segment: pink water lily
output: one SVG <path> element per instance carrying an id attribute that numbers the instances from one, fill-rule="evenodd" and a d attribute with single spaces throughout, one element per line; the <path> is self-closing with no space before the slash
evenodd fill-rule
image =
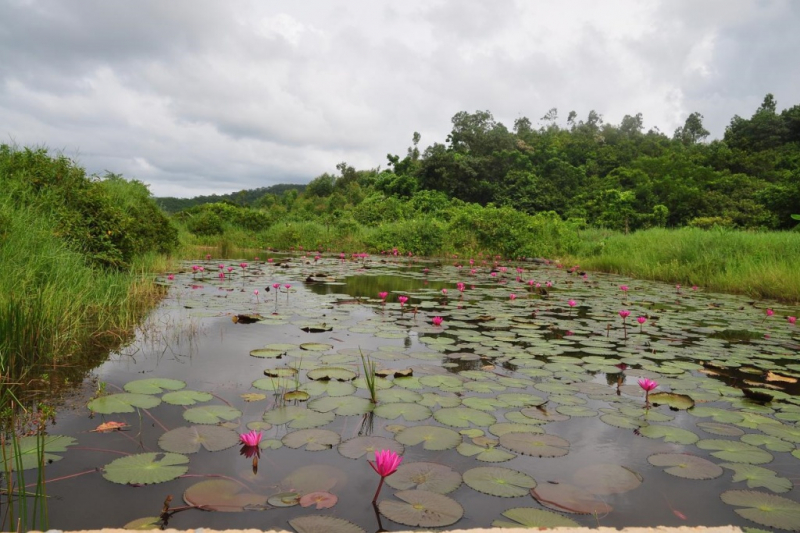
<path id="1" fill-rule="evenodd" d="M 624 309 L 619 311 L 619 316 L 624 320 L 631 314 L 629 310 L 626 310 Z"/>
<path id="2" fill-rule="evenodd" d="M 239 265 L 242 269 L 246 269 L 248 267 L 248 263 L 244 262 L 243 262 Z"/>
<path id="3" fill-rule="evenodd" d="M 385 478 L 396 472 L 403 459 L 402 457 L 392 450 L 381 450 L 375 452 L 375 463 L 368 461 L 369 464 L 377 474 L 381 476 L 381 479 L 372 501 L 376 502 Z"/>
<path id="4" fill-rule="evenodd" d="M 443 318 L 440 316 L 436 316 L 432 318 L 432 322 L 434 326 L 441 326 L 441 325 L 443 322 Z"/>
<path id="5" fill-rule="evenodd" d="M 568 301 L 568 305 L 571 307 L 573 307 L 578 304 L 577 303 L 575 300 L 571 299 Z"/>
<path id="6" fill-rule="evenodd" d="M 788 316 L 787 319 L 788 322 L 793 325 L 796 324 L 796 320 L 797 320 L 795 316 Z"/>
<path id="7" fill-rule="evenodd" d="M 385 301 L 388 295 L 388 292 L 384 291 L 380 292 L 379 291 L 378 295 L 381 299 L 381 300 Z"/>
<path id="8" fill-rule="evenodd" d="M 175 279 L 175 278 L 174 274 L 169 274 L 167 277 L 167 279 L 171 281 Z"/>
<path id="9" fill-rule="evenodd" d="M 263 433 L 260 431 L 251 430 L 250 432 L 240 434 L 240 442 L 247 446 L 257 446 L 261 441 L 263 437 Z"/>
<path id="10" fill-rule="evenodd" d="M 650 407 L 649 406 L 649 393 L 653 390 L 658 387 L 658 382 L 647 378 L 643 378 L 638 380 L 639 385 L 645 392 L 645 398 L 646 406 Z"/>
<path id="11" fill-rule="evenodd" d="M 408 297 L 406 296 L 400 296 L 399 295 L 398 300 L 400 303 L 401 307 L 408 301 Z"/>
<path id="12" fill-rule="evenodd" d="M 515 293 L 511 293 L 510 295 L 509 293 L 509 297 L 511 301 L 515 300 L 517 296 L 516 295 Z"/>

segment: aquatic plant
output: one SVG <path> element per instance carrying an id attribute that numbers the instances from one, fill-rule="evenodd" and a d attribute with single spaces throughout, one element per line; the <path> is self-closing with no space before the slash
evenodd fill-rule
<path id="1" fill-rule="evenodd" d="M 374 496 L 372 502 L 376 502 L 385 479 L 387 477 L 395 473 L 402 462 L 402 457 L 392 450 L 381 450 L 375 452 L 375 462 L 368 461 L 368 463 L 381 478 L 378 487 Z"/>
<path id="2" fill-rule="evenodd" d="M 364 380 L 370 395 L 370 400 L 372 404 L 377 404 L 377 387 L 376 374 L 377 366 L 375 362 L 370 359 L 369 355 L 365 356 L 363 352 L 359 349 L 362 362 L 362 366 L 364 371 Z"/>
<path id="3" fill-rule="evenodd" d="M 637 317 L 637 322 L 639 323 L 640 327 L 640 333 L 643 333 L 643 326 L 647 319 L 645 316 L 641 316 Z"/>
<path id="4" fill-rule="evenodd" d="M 649 393 L 653 390 L 659 386 L 658 382 L 654 380 L 647 378 L 643 378 L 638 380 L 638 384 L 645 392 L 645 402 L 649 407 Z"/>
<path id="5" fill-rule="evenodd" d="M 435 316 L 432 318 L 432 322 L 434 326 L 441 326 L 443 322 L 443 318 L 440 316 Z"/>

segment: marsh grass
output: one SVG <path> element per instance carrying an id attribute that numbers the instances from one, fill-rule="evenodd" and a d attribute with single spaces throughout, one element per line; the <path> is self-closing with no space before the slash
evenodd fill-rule
<path id="1" fill-rule="evenodd" d="M 688 288 L 695 284 L 705 290 L 744 294 L 756 298 L 772 298 L 789 302 L 800 302 L 800 235 L 796 232 L 752 232 L 729 230 L 705 230 L 694 228 L 684 228 L 675 230 L 655 229 L 640 231 L 627 235 L 596 230 L 581 232 L 582 245 L 579 252 L 565 259 L 587 269 L 616 273 L 643 279 L 682 284 Z"/>

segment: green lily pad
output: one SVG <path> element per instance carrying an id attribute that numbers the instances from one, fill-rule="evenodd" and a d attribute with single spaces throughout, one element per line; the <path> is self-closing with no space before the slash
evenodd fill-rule
<path id="1" fill-rule="evenodd" d="M 739 436 L 744 435 L 745 432 L 741 429 L 733 425 L 710 422 L 700 422 L 696 425 L 709 433 L 722 436 Z"/>
<path id="2" fill-rule="evenodd" d="M 353 459 L 358 459 L 366 455 L 370 458 L 374 458 L 374 452 L 381 450 L 389 450 L 401 455 L 404 453 L 404 446 L 392 439 L 378 436 L 361 436 L 350 439 L 339 444 L 338 449 L 339 453 L 346 457 Z"/>
<path id="3" fill-rule="evenodd" d="M 566 455 L 569 451 L 569 441 L 555 435 L 543 434 L 519 433 L 506 433 L 500 437 L 500 445 L 508 449 L 521 454 L 542 457 L 560 457 Z"/>
<path id="4" fill-rule="evenodd" d="M 214 405 L 210 406 L 204 406 L 187 409 L 183 414 L 184 419 L 195 424 L 217 424 L 224 420 L 234 420 L 242 415 L 241 411 L 226 405 Z"/>
<path id="5" fill-rule="evenodd" d="M 688 445 L 696 442 L 700 439 L 696 434 L 690 431 L 672 426 L 654 425 L 647 425 L 638 429 L 639 434 L 648 438 L 657 439 L 663 438 L 666 442 Z"/>
<path id="6" fill-rule="evenodd" d="M 311 381 L 303 384 L 300 388 L 300 390 L 306 392 L 312 396 L 318 396 L 324 394 L 335 397 L 352 395 L 357 391 L 354 382 L 345 382 L 332 380 L 334 381 Z"/>
<path id="7" fill-rule="evenodd" d="M 422 393 L 423 398 L 419 402 L 420 404 L 430 408 L 439 407 L 458 407 L 461 403 L 461 399 L 455 395 L 447 395 L 435 393 Z"/>
<path id="8" fill-rule="evenodd" d="M 673 409 L 684 410 L 694 407 L 695 401 L 688 395 L 665 392 L 661 392 L 655 393 L 649 395 L 650 402 L 655 405 L 666 405 Z"/>
<path id="9" fill-rule="evenodd" d="M 605 463 L 600 463 L 584 467 L 575 472 L 573 476 L 573 482 L 577 485 L 582 487 L 593 494 L 600 495 L 607 495 L 624 493 L 634 489 L 641 485 L 643 479 L 639 474 L 628 468 L 620 465 Z"/>
<path id="10" fill-rule="evenodd" d="M 422 443 L 425 450 L 434 451 L 440 451 L 455 448 L 462 441 L 462 437 L 456 432 L 450 429 L 434 426 L 421 425 L 406 428 L 397 433 L 396 440 L 406 446 L 411 446 Z"/>
<path id="11" fill-rule="evenodd" d="M 775 437 L 785 441 L 797 444 L 800 443 L 800 427 L 796 426 L 791 426 L 780 423 L 759 424 L 758 429 L 767 435 Z"/>
<path id="12" fill-rule="evenodd" d="M 722 475 L 723 469 L 716 464 L 703 458 L 689 454 L 667 453 L 661 453 L 648 456 L 648 462 L 654 466 L 667 467 L 664 472 L 679 477 L 689 479 L 713 479 Z"/>
<path id="13" fill-rule="evenodd" d="M 755 446 L 743 442 L 718 439 L 699 440 L 696 444 L 698 448 L 706 450 L 712 450 L 712 455 L 725 461 L 738 463 L 761 464 L 768 463 L 773 460 L 773 456 L 769 453 Z"/>
<path id="14" fill-rule="evenodd" d="M 575 528 L 580 527 L 580 524 L 568 518 L 554 512 L 532 508 L 521 507 L 519 508 L 511 508 L 501 514 L 514 522 L 495 520 L 491 523 L 493 527 L 504 528 L 520 528 L 520 527 L 537 529 L 566 527 Z"/>
<path id="15" fill-rule="evenodd" d="M 129 522 L 124 525 L 122 529 L 129 530 L 161 530 L 161 516 L 158 517 L 143 517 Z"/>
<path id="16" fill-rule="evenodd" d="M 787 478 L 778 476 L 775 471 L 754 465 L 731 463 L 723 463 L 722 467 L 730 469 L 734 471 L 733 482 L 746 481 L 748 488 L 765 488 L 773 492 L 780 493 L 786 492 L 792 489 L 793 483 Z"/>
<path id="17" fill-rule="evenodd" d="M 290 492 L 296 493 L 300 496 L 315 492 L 329 492 L 337 486 L 341 486 L 346 482 L 347 478 L 346 474 L 340 469 L 329 465 L 319 464 L 313 464 L 298 468 L 288 475 L 280 482 L 280 486 Z"/>
<path id="18" fill-rule="evenodd" d="M 285 446 L 296 449 L 304 447 L 306 451 L 320 451 L 327 450 L 332 448 L 340 443 L 340 438 L 338 434 L 330 430 L 318 429 L 303 429 L 288 433 L 281 440 Z"/>
<path id="19" fill-rule="evenodd" d="M 460 443 L 456 449 L 460 454 L 469 457 L 474 457 L 479 461 L 492 463 L 503 462 L 513 459 L 518 456 L 492 446 L 481 446 L 469 443 Z"/>
<path id="20" fill-rule="evenodd" d="M 419 403 L 423 398 L 423 396 L 417 392 L 405 389 L 392 388 L 387 390 L 381 390 L 377 392 L 377 399 L 380 404 L 393 403 Z"/>
<path id="21" fill-rule="evenodd" d="M 432 415 L 431 410 L 423 405 L 415 403 L 388 403 L 380 405 L 374 409 L 375 415 L 382 418 L 394 420 L 401 417 L 405 420 L 409 422 L 426 420 Z"/>
<path id="22" fill-rule="evenodd" d="M 768 450 L 776 452 L 790 452 L 795 449 L 794 445 L 786 441 L 770 435 L 756 434 L 749 433 L 741 436 L 740 441 L 756 446 L 763 446 Z"/>
<path id="23" fill-rule="evenodd" d="M 341 416 L 348 416 L 361 415 L 373 410 L 374 405 L 369 399 L 353 396 L 335 397 L 327 396 L 313 400 L 308 403 L 308 408 L 323 413 L 328 413 L 332 412 Z"/>
<path id="24" fill-rule="evenodd" d="M 193 405 L 199 402 L 206 402 L 213 399 L 213 395 L 211 393 L 189 390 L 179 390 L 181 391 L 170 392 L 165 394 L 161 397 L 164 402 L 171 405 L 182 405 L 180 406 Z"/>
<path id="25" fill-rule="evenodd" d="M 357 374 L 351 370 L 345 368 L 335 367 L 319 367 L 321 368 L 316 368 L 307 372 L 307 377 L 312 380 L 329 381 L 327 380 L 346 381 L 351 381 L 357 377 Z"/>
<path id="26" fill-rule="evenodd" d="M 486 427 L 495 423 L 496 419 L 493 415 L 479 410 L 466 407 L 454 407 L 452 408 L 441 408 L 434 413 L 434 419 L 441 423 L 452 427 L 467 428 L 473 425 L 481 427 Z"/>
<path id="27" fill-rule="evenodd" d="M 267 504 L 267 496 L 246 492 L 246 487 L 240 483 L 225 479 L 212 479 L 199 482 L 189 487 L 184 493 L 184 500 L 187 504 L 196 506 L 208 511 L 229 512 L 239 512 L 251 510 L 264 510 L 270 508 Z"/>
<path id="28" fill-rule="evenodd" d="M 364 529 L 346 520 L 337 517 L 313 515 L 294 518 L 289 520 L 289 524 L 299 533 L 367 533 Z"/>
<path id="29" fill-rule="evenodd" d="M 233 430 L 219 426 L 204 426 L 180 427 L 166 432 L 159 439 L 159 447 L 168 452 L 183 454 L 197 453 L 201 447 L 211 452 L 224 450 L 236 445 L 240 440 L 238 434 Z"/>
<path id="30" fill-rule="evenodd" d="M 621 414 L 609 413 L 600 416 L 600 420 L 609 425 L 624 429 L 635 429 L 643 426 L 645 422 L 638 420 L 636 420 Z"/>
<path id="31" fill-rule="evenodd" d="M 301 402 L 306 401 L 310 398 L 310 394 L 308 392 L 300 390 L 295 390 L 284 393 L 283 398 L 287 401 L 299 401 Z"/>
<path id="32" fill-rule="evenodd" d="M 531 476 L 515 470 L 501 467 L 478 467 L 466 471 L 463 475 L 463 482 L 477 491 L 494 496 L 503 497 L 519 497 L 527 495 L 532 488 L 536 487 L 537 483 Z"/>
<path id="33" fill-rule="evenodd" d="M 556 422 L 569 420 L 569 415 L 559 414 L 556 410 L 543 407 L 534 407 L 532 408 L 526 408 L 519 411 L 526 417 L 534 420 L 541 421 L 538 423 Z"/>
<path id="34" fill-rule="evenodd" d="M 393 521 L 405 525 L 415 527 L 443 527 L 456 523 L 463 515 L 464 511 L 460 504 L 447 496 L 424 490 L 407 490 L 394 493 L 394 496 L 403 502 L 392 500 L 382 500 L 378 505 L 381 514 Z"/>
<path id="35" fill-rule="evenodd" d="M 306 343 L 300 344 L 300 349 L 308 351 L 320 352 L 327 351 L 333 349 L 333 345 L 322 343 L 310 342 Z M 328 332 L 331 328 L 326 329 Z"/>
<path id="36" fill-rule="evenodd" d="M 440 464 L 427 462 L 402 463 L 395 473 L 386 478 L 386 483 L 393 488 L 400 490 L 420 489 L 441 494 L 446 494 L 454 491 L 461 485 L 462 481 L 461 475 L 448 466 Z"/>
<path id="37" fill-rule="evenodd" d="M 264 421 L 276 425 L 285 424 L 289 427 L 295 429 L 307 429 L 326 425 L 335 419 L 335 413 L 322 413 L 299 406 L 284 406 L 266 412 L 262 417 Z"/>
<path id="38" fill-rule="evenodd" d="M 91 410 L 97 413 L 104 414 L 111 414 L 135 412 L 136 408 L 148 409 L 156 407 L 161 403 L 161 399 L 157 397 L 149 395 L 133 393 L 119 393 L 99 397 L 89 402 L 87 406 Z"/>
<path id="39" fill-rule="evenodd" d="M 499 423 L 491 425 L 488 429 L 490 433 L 499 437 L 507 433 L 525 433 L 540 434 L 544 433 L 544 429 L 536 425 L 513 423 L 504 422 L 506 423 Z"/>
<path id="40" fill-rule="evenodd" d="M 188 471 L 188 466 L 184 466 L 189 462 L 189 458 L 183 454 L 167 453 L 163 454 L 155 453 L 143 453 L 118 458 L 105 466 L 103 476 L 110 481 L 121 484 L 135 484 L 140 485 L 166 482 L 177 478 Z"/>
<path id="41" fill-rule="evenodd" d="M 167 390 L 178 390 L 185 387 L 186 383 L 178 380 L 162 378 L 150 378 L 146 379 L 142 379 L 129 382 L 124 386 L 124 390 L 129 393 L 144 394 L 159 394 Z"/>
<path id="42" fill-rule="evenodd" d="M 544 483 L 531 490 L 531 494 L 542 505 L 556 511 L 580 514 L 594 514 L 598 516 L 605 516 L 613 510 L 611 506 L 584 489 L 568 483 Z"/>
<path id="43" fill-rule="evenodd" d="M 733 490 L 721 493 L 721 498 L 724 503 L 744 508 L 735 509 L 736 513 L 747 519 L 764 526 L 781 529 L 795 531 L 800 523 L 800 503 L 775 495 L 753 491 Z"/>
<path id="44" fill-rule="evenodd" d="M 18 452 L 9 444 L 5 452 L 8 456 L 7 464 L 11 470 L 15 470 L 20 466 L 16 463 L 20 462 L 22 470 L 38 468 L 40 463 L 40 448 L 43 448 L 41 460 L 45 465 L 49 463 L 61 460 L 62 456 L 54 454 L 57 452 L 66 452 L 68 446 L 76 445 L 77 441 L 72 437 L 57 435 L 46 435 L 41 440 L 36 436 L 28 436 L 18 438 Z"/>
<path id="45" fill-rule="evenodd" d="M 267 348 L 260 348 L 249 351 L 249 355 L 253 357 L 271 359 L 279 359 L 286 355 L 286 350 Z"/>

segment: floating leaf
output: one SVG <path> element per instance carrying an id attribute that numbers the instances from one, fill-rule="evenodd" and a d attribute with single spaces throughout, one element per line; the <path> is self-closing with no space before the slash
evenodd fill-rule
<path id="1" fill-rule="evenodd" d="M 696 425 L 705 431 L 716 435 L 727 436 L 739 436 L 744 435 L 744 431 L 736 426 L 711 422 L 700 422 Z"/>
<path id="2" fill-rule="evenodd" d="M 167 390 L 179 390 L 186 386 L 185 382 L 173 379 L 159 378 L 150 378 L 131 381 L 124 385 L 125 392 L 140 394 L 159 394 Z"/>
<path id="3" fill-rule="evenodd" d="M 393 500 L 382 500 L 378 506 L 381 513 L 394 522 L 413 527 L 441 527 L 453 524 L 463 516 L 464 511 L 460 504 L 447 496 L 424 490 L 408 490 L 395 493 L 394 496 L 404 503 Z"/>
<path id="4" fill-rule="evenodd" d="M 401 417 L 405 420 L 409 422 L 426 420 L 432 415 L 431 410 L 423 405 L 415 403 L 388 403 L 380 405 L 374 409 L 375 415 L 382 418 L 394 420 Z"/>
<path id="5" fill-rule="evenodd" d="M 426 462 L 402 463 L 393 475 L 386 478 L 387 484 L 393 488 L 400 490 L 420 489 L 441 494 L 447 494 L 457 489 L 462 484 L 462 478 L 460 474 L 447 466 L 435 463 Z"/>
<path id="6" fill-rule="evenodd" d="M 528 418 L 539 421 L 541 423 L 563 421 L 570 419 L 568 415 L 559 414 L 554 410 L 550 410 L 544 407 L 534 407 L 520 410 L 521 414 Z"/>
<path id="7" fill-rule="evenodd" d="M 290 507 L 298 505 L 301 495 L 296 492 L 288 491 L 290 492 L 283 492 L 275 494 L 269 497 L 267 501 L 268 504 L 274 507 L 281 508 Z"/>
<path id="8" fill-rule="evenodd" d="M 684 410 L 694 407 L 695 401 L 688 395 L 665 392 L 661 392 L 657 393 L 649 394 L 649 401 L 655 405 L 666 405 L 673 409 Z"/>
<path id="9" fill-rule="evenodd" d="M 768 424 L 762 424 L 758 426 L 759 430 L 766 434 L 780 439 L 789 442 L 797 444 L 800 443 L 800 427 L 777 423 L 770 423 Z"/>
<path id="10" fill-rule="evenodd" d="M 690 431 L 672 426 L 654 425 L 647 425 L 638 430 L 640 435 L 650 438 L 657 439 L 663 438 L 665 442 L 675 443 L 687 445 L 696 443 L 700 439 L 696 434 Z"/>
<path id="11" fill-rule="evenodd" d="M 107 432 L 121 430 L 129 427 L 129 424 L 122 422 L 109 421 L 101 424 L 91 431 L 92 432 L 106 433 Z"/>
<path id="12" fill-rule="evenodd" d="M 321 516 L 315 515 L 295 518 L 289 520 L 289 524 L 299 533 L 367 533 L 364 529 L 344 519 L 328 516 Z"/>
<path id="13" fill-rule="evenodd" d="M 481 427 L 485 427 L 495 423 L 496 419 L 493 415 L 479 410 L 466 407 L 455 407 L 451 408 L 444 408 L 440 409 L 434 413 L 434 419 L 443 424 L 453 427 L 467 428 L 473 425 Z"/>
<path id="14" fill-rule="evenodd" d="M 718 439 L 706 439 L 695 443 L 698 448 L 706 450 L 714 450 L 710 453 L 716 457 L 729 462 L 756 464 L 760 464 L 769 463 L 774 458 L 771 454 L 757 447 L 743 442 Z"/>
<path id="15" fill-rule="evenodd" d="M 266 496 L 247 492 L 245 487 L 240 483 L 225 479 L 212 479 L 197 483 L 189 487 L 184 493 L 184 500 L 187 504 L 200 507 L 205 510 L 224 512 L 240 512 L 250 510 L 264 510 L 268 508 Z"/>
<path id="16" fill-rule="evenodd" d="M 4 454 L 9 454 L 8 460 L 4 462 L 13 470 L 18 468 L 17 462 L 20 461 L 23 470 L 38 468 L 40 459 L 40 449 L 43 443 L 43 452 L 42 461 L 45 464 L 61 460 L 63 456 L 55 455 L 55 452 L 67 452 L 67 447 L 78 443 L 73 437 L 54 435 L 47 435 L 41 438 L 41 442 L 38 436 L 28 436 L 18 438 L 18 444 L 19 450 L 17 451 L 10 445 L 3 450 Z"/>
<path id="17" fill-rule="evenodd" d="M 132 393 L 120 393 L 110 395 L 102 396 L 91 401 L 87 405 L 89 409 L 97 413 L 104 414 L 111 414 L 135 412 L 136 408 L 148 409 L 156 407 L 161 403 L 161 399 L 157 397 L 149 395 Z"/>
<path id="18" fill-rule="evenodd" d="M 769 435 L 757 434 L 746 434 L 741 436 L 740 441 L 756 446 L 763 446 L 768 450 L 776 452 L 790 452 L 795 449 L 794 445 L 788 442 Z"/>
<path id="19" fill-rule="evenodd" d="M 516 457 L 517 456 L 492 446 L 488 447 L 469 443 L 462 443 L 458 445 L 457 450 L 460 454 L 469 457 L 474 456 L 477 460 L 485 462 L 490 462 L 494 463 L 507 461 Z"/>
<path id="20" fill-rule="evenodd" d="M 250 356 L 259 358 L 278 359 L 282 358 L 286 354 L 285 350 L 266 348 L 260 348 L 249 351 Z"/>
<path id="21" fill-rule="evenodd" d="M 236 445 L 240 440 L 238 434 L 233 430 L 217 426 L 193 426 L 189 427 L 180 427 L 164 433 L 159 439 L 159 447 L 168 452 L 186 454 L 198 452 L 201 447 L 211 452 L 223 450 Z"/>
<path id="22" fill-rule="evenodd" d="M 110 481 L 121 484 L 152 484 L 166 482 L 185 474 L 188 470 L 188 466 L 183 466 L 189 462 L 189 458 L 184 455 L 172 453 L 161 454 L 157 453 L 141 453 L 120 458 L 113 461 L 104 467 L 104 477 Z"/>
<path id="23" fill-rule="evenodd" d="M 463 482 L 477 491 L 494 496 L 503 497 L 518 497 L 527 495 L 532 488 L 536 487 L 536 481 L 528 475 L 518 471 L 501 467 L 478 467 L 466 471 L 463 475 Z"/>
<path id="24" fill-rule="evenodd" d="M 389 450 L 394 452 L 399 455 L 403 455 L 404 447 L 399 442 L 385 437 L 375 436 L 362 436 L 350 439 L 339 444 L 338 451 L 344 456 L 353 459 L 358 459 L 366 455 L 371 459 L 374 458 L 374 452 L 381 450 Z"/>
<path id="25" fill-rule="evenodd" d="M 333 349 L 333 345 L 322 343 L 308 342 L 310 343 L 306 343 L 300 344 L 300 348 L 307 351 L 319 351 L 317 352 L 327 351 Z M 330 331 L 331 327 L 323 327 L 323 331 Z"/>
<path id="26" fill-rule="evenodd" d="M 746 481 L 748 488 L 765 488 L 774 492 L 781 493 L 791 490 L 793 486 L 792 482 L 787 478 L 778 476 L 776 472 L 762 467 L 747 464 L 725 463 L 720 466 L 734 470 L 733 482 Z"/>
<path id="27" fill-rule="evenodd" d="M 132 521 L 127 523 L 123 527 L 123 529 L 130 530 L 161 530 L 161 517 L 144 517 Z"/>
<path id="28" fill-rule="evenodd" d="M 721 493 L 721 498 L 724 503 L 745 508 L 735 509 L 736 513 L 747 519 L 764 526 L 795 531 L 800 523 L 800 503 L 775 495 L 753 491 L 732 490 Z"/>
<path id="29" fill-rule="evenodd" d="M 296 449 L 305 446 L 306 451 L 321 451 L 329 449 L 339 444 L 340 438 L 338 434 L 330 430 L 318 429 L 304 429 L 302 430 L 294 431 L 284 436 L 281 440 L 285 446 Z"/>
<path id="30" fill-rule="evenodd" d="M 690 479 L 713 479 L 722 475 L 723 469 L 714 463 L 703 458 L 689 454 L 667 453 L 661 453 L 648 456 L 648 462 L 654 466 L 666 467 L 665 472 L 678 477 Z"/>
<path id="31" fill-rule="evenodd" d="M 541 434 L 545 431 L 540 427 L 535 425 L 512 423 L 498 423 L 492 425 L 488 428 L 490 433 L 498 437 L 508 433 L 524 433 Z"/>
<path id="32" fill-rule="evenodd" d="M 595 514 L 603 517 L 614 509 L 609 505 L 584 489 L 567 483 L 545 483 L 531 489 L 532 496 L 544 506 L 557 511 L 581 514 Z"/>
<path id="33" fill-rule="evenodd" d="M 204 406 L 187 409 L 183 414 L 184 419 L 195 424 L 216 424 L 224 420 L 234 420 L 242 415 L 241 411 L 226 405 L 214 405 L 210 406 Z"/>
<path id="34" fill-rule="evenodd" d="M 519 433 L 506 433 L 500 437 L 500 445 L 508 449 L 520 454 L 542 457 L 560 457 L 566 455 L 569 451 L 569 441 L 555 435 L 543 434 Z"/>
<path id="35" fill-rule="evenodd" d="M 637 473 L 623 466 L 612 464 L 602 463 L 580 468 L 573 476 L 574 483 L 597 495 L 603 495 L 618 494 L 630 491 L 638 487 L 642 482 L 642 477 Z"/>
<path id="36" fill-rule="evenodd" d="M 267 411 L 263 416 L 263 420 L 275 425 L 285 424 L 294 429 L 306 429 L 326 425 L 335 419 L 335 413 L 322 413 L 298 406 L 286 406 Z"/>
<path id="37" fill-rule="evenodd" d="M 309 409 L 324 413 L 332 412 L 341 416 L 348 416 L 361 415 L 373 410 L 374 404 L 368 399 L 354 396 L 336 397 L 327 396 L 313 400 L 308 405 Z"/>
<path id="38" fill-rule="evenodd" d="M 315 505 L 317 510 L 331 508 L 337 503 L 338 497 L 328 492 L 319 491 L 317 492 L 313 492 L 305 495 L 300 498 L 299 502 L 302 507 L 307 507 Z"/>
<path id="39" fill-rule="evenodd" d="M 205 392 L 189 390 L 179 390 L 181 391 L 170 392 L 165 394 L 161 397 L 164 402 L 171 405 L 179 405 L 183 406 L 188 405 L 193 405 L 199 402 L 206 402 L 212 400 L 214 396 L 209 393 Z"/>
<path id="40" fill-rule="evenodd" d="M 620 414 L 609 413 L 600 416 L 600 420 L 609 425 L 624 429 L 635 429 L 643 426 L 645 422 L 633 419 L 627 416 Z"/>
<path id="41" fill-rule="evenodd" d="M 307 377 L 312 380 L 329 381 L 327 380 L 346 381 L 351 381 L 356 378 L 357 374 L 351 370 L 345 368 L 335 367 L 322 367 L 311 370 L 307 372 Z"/>
<path id="42" fill-rule="evenodd" d="M 456 432 L 450 429 L 434 426 L 420 425 L 406 428 L 399 432 L 396 436 L 397 441 L 407 446 L 412 446 L 423 442 L 423 449 L 431 451 L 440 451 L 455 448 L 462 441 L 462 437 Z"/>
<path id="43" fill-rule="evenodd" d="M 289 401 L 306 401 L 310 398 L 310 394 L 307 392 L 299 390 L 295 390 L 287 392 L 283 395 L 284 400 Z"/>
<path id="44" fill-rule="evenodd" d="M 298 468 L 280 482 L 280 486 L 289 491 L 302 495 L 318 491 L 329 492 L 338 485 L 343 485 L 347 478 L 346 474 L 341 470 L 333 466 L 321 464 L 313 464 Z"/>
<path id="45" fill-rule="evenodd" d="M 492 522 L 492 527 L 505 528 L 518 528 L 523 527 L 536 529 L 565 527 L 576 528 L 580 527 L 580 524 L 566 517 L 552 512 L 539 509 L 522 507 L 509 509 L 503 512 L 502 515 L 515 522 L 509 522 L 501 520 L 496 520 Z"/>

